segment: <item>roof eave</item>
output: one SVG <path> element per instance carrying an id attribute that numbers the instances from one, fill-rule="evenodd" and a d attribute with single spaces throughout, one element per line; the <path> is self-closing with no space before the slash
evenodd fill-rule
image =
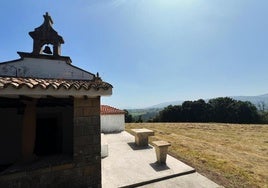
<path id="1" fill-rule="evenodd" d="M 74 88 L 70 89 L 61 88 L 57 89 L 54 89 L 51 87 L 47 89 L 43 89 L 40 87 L 36 87 L 38 88 L 31 89 L 26 86 L 24 86 L 18 89 L 11 86 L 9 86 L 5 88 L 0 88 L 0 96 L 14 96 L 18 95 L 33 96 L 52 96 L 65 97 L 72 96 L 76 98 L 87 96 L 88 97 L 107 96 L 111 96 L 112 94 L 112 87 L 105 89 L 100 88 L 96 90 L 96 89 L 93 88 L 88 90 L 82 88 L 78 90 Z"/>

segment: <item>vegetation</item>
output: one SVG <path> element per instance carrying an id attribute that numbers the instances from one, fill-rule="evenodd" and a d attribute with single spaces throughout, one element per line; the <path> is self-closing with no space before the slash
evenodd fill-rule
<path id="1" fill-rule="evenodd" d="M 265 102 L 259 102 L 256 106 L 252 103 L 247 101 L 241 101 L 237 100 L 227 97 L 221 97 L 219 98 L 211 99 L 207 101 L 200 99 L 196 101 L 185 101 L 180 105 L 170 105 L 164 108 L 157 108 L 135 109 L 130 109 L 126 110 L 126 122 L 210 122 L 233 123 L 255 123 L 268 124 L 268 111 Z"/>
<path id="2" fill-rule="evenodd" d="M 172 144 L 169 150 L 169 154 L 195 168 L 200 173 L 211 179 L 217 183 L 226 187 L 267 187 L 268 183 L 268 173 L 267 169 L 268 165 L 268 125 L 238 124 L 203 123 L 129 123 L 125 125 L 127 130 L 134 128 L 147 128 L 155 131 L 155 136 L 150 138 L 150 142 L 156 140 L 163 140 L 168 141 Z"/>
<path id="3" fill-rule="evenodd" d="M 132 116 L 132 121 L 130 122 L 143 122 L 152 121 L 154 117 L 155 118 L 158 115 L 159 111 L 163 109 L 157 108 L 149 108 L 145 109 L 132 109 L 124 110 L 128 112 L 128 114 Z"/>
<path id="4" fill-rule="evenodd" d="M 260 123 L 264 123 L 262 124 L 268 123 L 268 112 L 266 111 L 264 112 L 260 112 Z"/>
<path id="5" fill-rule="evenodd" d="M 131 114 L 126 110 L 124 110 L 125 112 L 125 122 L 128 123 L 133 122 L 133 118 Z"/>
<path id="6" fill-rule="evenodd" d="M 238 101 L 227 97 L 221 98 L 210 99 L 207 103 L 202 99 L 195 101 L 186 101 L 181 105 L 173 106 L 169 106 L 160 111 L 158 117 L 157 115 L 154 119 L 155 122 L 211 122 L 234 123 L 259 123 L 261 119 L 256 107 L 252 103 L 248 102 Z"/>

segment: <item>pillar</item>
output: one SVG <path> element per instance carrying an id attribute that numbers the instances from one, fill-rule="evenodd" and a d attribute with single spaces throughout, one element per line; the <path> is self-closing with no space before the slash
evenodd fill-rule
<path id="1" fill-rule="evenodd" d="M 74 126 L 73 155 L 74 161 L 76 165 L 85 169 L 83 176 L 89 181 L 87 186 L 97 187 L 101 187 L 101 150 L 100 117 L 100 97 L 94 98 L 74 98 Z"/>
<path id="2" fill-rule="evenodd" d="M 28 162 L 32 160 L 33 160 L 34 156 L 33 154 L 35 145 L 36 131 L 36 101 L 28 101 L 24 103 L 26 104 L 26 106 L 24 112 L 22 127 L 22 158 L 23 162 Z"/>

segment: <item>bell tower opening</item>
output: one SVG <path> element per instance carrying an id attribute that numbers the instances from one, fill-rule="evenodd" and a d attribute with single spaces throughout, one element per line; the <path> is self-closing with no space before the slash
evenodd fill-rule
<path id="1" fill-rule="evenodd" d="M 51 45 L 46 44 L 46 46 L 45 44 L 42 48 L 42 53 L 44 54 L 53 55 L 53 52 L 51 50 Z"/>

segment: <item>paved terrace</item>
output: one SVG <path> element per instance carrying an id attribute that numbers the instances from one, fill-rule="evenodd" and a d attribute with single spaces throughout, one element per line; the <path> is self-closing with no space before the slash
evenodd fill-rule
<path id="1" fill-rule="evenodd" d="M 114 134 L 105 134 L 104 139 L 108 144 L 108 157 L 102 158 L 102 184 L 103 188 L 129 187 L 158 188 L 172 188 L 176 187 L 185 188 L 215 188 L 220 186 L 196 172 L 194 168 L 191 167 L 168 155 L 167 158 L 166 165 L 160 165 L 156 163 L 156 155 L 153 147 L 151 146 L 140 148 L 136 147 L 134 143 L 135 139 L 132 135 L 124 131 L 123 132 Z"/>

